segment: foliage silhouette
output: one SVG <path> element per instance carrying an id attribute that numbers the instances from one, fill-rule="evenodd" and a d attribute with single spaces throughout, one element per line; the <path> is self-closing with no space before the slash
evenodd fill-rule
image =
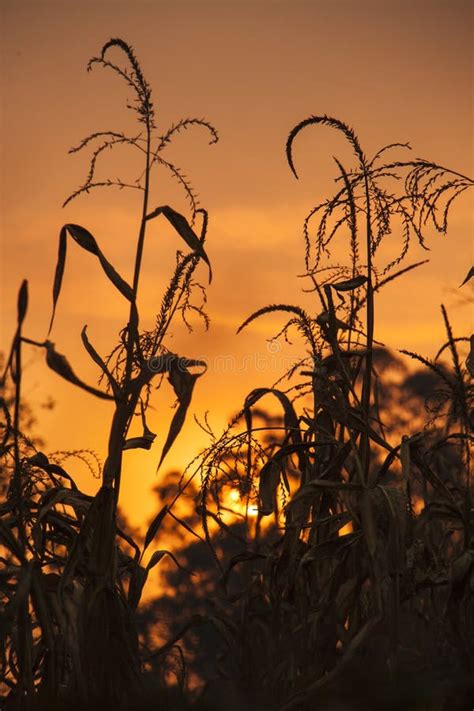
<path id="1" fill-rule="evenodd" d="M 201 305 L 193 300 L 193 293 L 204 294 L 194 275 L 201 260 L 211 269 L 204 246 L 207 229 L 207 212 L 199 206 L 197 195 L 180 169 L 161 155 L 179 132 L 199 125 L 209 132 L 212 144 L 218 139 L 215 129 L 203 119 L 183 119 L 162 134 L 156 135 L 156 120 L 151 91 L 132 48 L 121 39 L 110 39 L 88 65 L 112 69 L 134 93 L 132 108 L 141 128 L 135 137 L 111 131 L 89 134 L 72 152 L 93 147 L 87 180 L 64 204 L 102 185 L 137 189 L 143 197 L 132 284 L 126 281 L 106 257 L 97 240 L 85 227 L 68 222 L 60 231 L 58 256 L 53 286 L 53 306 L 48 335 L 42 343 L 24 336 L 24 324 L 28 308 L 28 284 L 24 280 L 18 295 L 18 326 L 2 380 L 4 384 L 10 378 L 15 390 L 11 417 L 8 412 L 1 453 L 13 462 L 7 494 L 1 508 L 0 534 L 7 567 L 2 579 L 2 637 L 0 656 L 7 709 L 52 708 L 60 704 L 110 704 L 126 709 L 143 695 L 144 678 L 134 615 L 150 570 L 166 555 L 176 558 L 167 550 L 154 551 L 145 565 L 144 555 L 160 533 L 156 523 L 141 548 L 117 523 L 123 450 L 139 448 L 149 449 L 156 435 L 147 426 L 146 414 L 150 399 L 152 380 L 167 375 L 178 399 L 178 409 L 169 429 L 162 460 L 181 430 L 197 378 L 204 372 L 205 363 L 175 355 L 165 344 L 169 328 L 176 316 L 196 313 L 208 322 Z M 81 493 L 66 469 L 24 440 L 19 427 L 22 407 L 22 356 L 25 345 L 45 350 L 47 365 L 66 381 L 113 404 L 107 455 L 101 474 L 101 486 L 94 498 Z M 95 349 L 84 326 L 81 336 L 85 349 L 100 371 L 99 389 L 84 382 L 50 340 L 66 267 L 67 245 L 71 241 L 96 257 L 107 278 L 123 297 L 128 309 L 128 320 L 119 337 L 118 344 L 105 359 Z M 176 263 L 152 331 L 140 329 L 137 300 L 145 240 L 151 221 L 162 214 L 182 240 L 187 251 L 177 250 Z M 133 185 L 117 180 L 95 181 L 96 163 L 106 149 L 129 145 L 143 158 L 143 173 Z M 181 184 L 191 209 L 191 223 L 171 207 L 151 205 L 153 168 L 164 167 Z M 143 434 L 129 437 L 129 431 L 136 415 L 141 418 Z M 110 59 L 113 52 L 126 57 L 125 68 Z M 203 224 L 198 234 L 193 226 L 199 215 Z"/>
<path id="2" fill-rule="evenodd" d="M 248 396 L 242 410 L 247 427 L 236 432 L 237 418 L 203 454 L 200 466 L 202 484 L 200 506 L 205 535 L 226 581 L 236 563 L 244 567 L 246 585 L 220 609 L 220 625 L 227 630 L 227 660 L 236 688 L 246 689 L 248 704 L 285 711 L 310 708 L 336 697 L 356 708 L 398 708 L 409 702 L 414 707 L 436 693 L 444 710 L 466 702 L 472 692 L 474 613 L 471 590 L 474 573 L 470 463 L 472 416 L 472 351 L 464 365 L 458 348 L 467 338 L 454 337 L 445 307 L 441 307 L 447 338 L 439 353 L 450 353 L 451 366 L 402 350 L 428 368 L 430 420 L 443 418 L 443 428 L 428 429 L 406 409 L 398 442 L 391 439 L 380 408 L 385 386 L 377 372 L 381 354 L 375 335 L 375 296 L 382 287 L 426 262 L 402 266 L 413 236 L 427 250 L 425 234 L 429 226 L 444 234 L 447 229 L 449 211 L 456 197 L 473 185 L 472 179 L 423 159 L 387 161 L 386 152 L 408 145 L 390 144 L 368 159 L 355 132 L 345 122 L 326 116 L 310 116 L 291 131 L 286 144 L 287 160 L 294 175 L 293 142 L 308 125 L 322 125 L 338 130 L 351 145 L 357 164 L 349 171 L 335 158 L 339 173 L 335 195 L 313 207 L 304 224 L 306 274 L 317 301 L 313 313 L 294 304 L 272 304 L 256 311 L 243 322 L 239 331 L 266 314 L 278 312 L 287 318 L 277 337 L 285 337 L 295 328 L 303 338 L 307 351 L 280 384 L 255 390 Z M 246 504 L 258 507 L 257 524 L 248 526 L 246 542 L 237 557 L 221 561 L 208 525 L 211 520 L 221 525 L 219 493 L 235 480 Z M 266 446 L 252 422 L 252 408 L 269 394 L 277 397 L 284 412 L 277 445 Z M 331 264 L 328 245 L 346 231 L 350 264 Z M 398 219 L 403 240 L 397 257 L 381 262 L 381 245 L 392 235 Z M 270 543 L 261 537 L 262 521 L 271 514 L 278 539 Z M 363 679 L 355 696 L 344 693 L 345 680 Z M 314 239 L 309 226 L 318 218 Z M 406 384 L 411 391 L 418 383 L 413 379 Z M 438 668 L 432 660 L 444 660 Z M 294 383 L 299 370 L 303 378 Z"/>
<path id="3" fill-rule="evenodd" d="M 441 308 L 447 336 L 434 360 L 402 350 L 427 369 L 391 382 L 395 361 L 376 339 L 376 296 L 383 287 L 426 262 L 403 265 L 413 238 L 426 250 L 426 229 L 446 233 L 452 201 L 474 183 L 470 178 L 424 159 L 387 161 L 387 152 L 408 145 L 390 144 L 368 159 L 352 127 L 327 115 L 309 117 L 289 133 L 286 156 L 295 176 L 294 142 L 308 125 L 336 129 L 350 143 L 356 166 L 347 170 L 337 158 L 336 194 L 313 208 L 303 224 L 306 275 L 317 302 L 311 311 L 296 304 L 270 304 L 250 315 L 238 329 L 271 312 L 286 317 L 279 338 L 296 328 L 306 347 L 298 364 L 276 383 L 254 388 L 219 439 L 205 422 L 201 424 L 212 439 L 193 472 L 161 483 L 160 506 L 143 537 L 129 530 L 118 508 L 124 450 L 151 447 L 155 436 L 146 423 L 153 383 L 167 375 L 178 400 L 158 467 L 179 435 L 204 363 L 179 356 L 168 348 L 166 338 L 173 319 L 197 314 L 208 324 L 202 302 L 192 300 L 204 293 L 194 274 L 203 261 L 210 282 L 213 274 L 205 246 L 208 218 L 185 174 L 162 155 L 178 132 L 200 125 L 215 143 L 217 131 L 204 119 L 183 119 L 158 136 L 151 90 L 132 48 L 121 39 L 111 39 L 87 67 L 99 65 L 118 75 L 135 97 L 128 106 L 136 115 L 140 130 L 134 137 L 114 131 L 92 133 L 70 152 L 93 149 L 85 182 L 66 199 L 67 203 L 99 187 L 131 188 L 143 197 L 132 282 L 121 276 L 88 229 L 69 222 L 60 231 L 49 332 L 42 343 L 25 336 L 29 289 L 26 280 L 19 289 L 17 328 L 1 384 L 15 392 L 9 403 L 4 397 L 1 452 L 10 481 L 0 507 L 0 544 L 2 548 L 0 662 L 4 684 L 2 700 L 6 709 L 137 708 L 231 708 L 288 711 L 341 704 L 356 709 L 428 708 L 461 709 L 472 693 L 474 552 L 470 468 L 473 416 L 472 399 L 473 349 L 463 361 L 464 336 L 455 337 L 445 307 Z M 110 402 L 113 412 L 100 489 L 93 498 L 79 491 L 62 458 L 48 457 L 22 433 L 23 350 L 30 346 L 44 350 L 48 367 L 72 385 Z M 81 335 L 84 348 L 101 373 L 97 387 L 84 382 L 49 338 L 55 321 L 71 241 L 93 256 L 125 303 L 129 316 L 116 345 L 105 358 L 96 351 L 85 326 Z M 162 215 L 183 241 L 153 329 L 141 329 L 137 301 L 146 235 L 151 222 Z M 106 149 L 127 145 L 143 158 L 143 171 L 135 182 L 96 178 L 96 166 Z M 152 176 L 162 166 L 182 187 L 192 215 L 189 220 L 170 206 L 152 203 Z M 149 573 L 167 556 L 178 568 L 166 577 L 168 589 L 157 602 L 139 606 Z M 183 647 L 190 657 L 189 667 L 206 685 L 201 697 L 186 701 L 186 662 Z M 150 550 L 170 530 L 183 535 L 180 559 L 166 549 Z M 331 264 L 329 247 L 345 230 L 349 264 Z M 382 261 L 382 248 L 399 224 L 402 244 L 395 258 Z M 263 407 L 270 395 L 282 414 L 270 417 Z M 113 51 L 126 56 L 125 68 L 111 60 Z M 420 399 L 425 396 L 429 422 L 423 422 Z M 178 499 L 189 507 L 181 516 L 174 507 Z M 143 432 L 131 432 L 136 417 Z"/>

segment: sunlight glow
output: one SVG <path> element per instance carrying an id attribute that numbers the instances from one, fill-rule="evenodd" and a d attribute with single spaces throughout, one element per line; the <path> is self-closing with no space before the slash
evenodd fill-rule
<path id="1" fill-rule="evenodd" d="M 339 537 L 346 535 L 353 532 L 353 526 L 352 521 L 350 521 L 340 529 L 339 530 L 339 534 L 338 532 Z"/>
<path id="2" fill-rule="evenodd" d="M 413 504 L 413 508 L 416 514 L 416 515 L 420 515 L 423 510 L 424 510 L 425 506 L 424 500 L 421 498 L 416 497 L 418 498 L 415 498 Z"/>

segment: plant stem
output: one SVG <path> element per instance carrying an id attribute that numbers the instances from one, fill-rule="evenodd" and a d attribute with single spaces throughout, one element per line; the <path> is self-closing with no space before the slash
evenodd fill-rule
<path id="1" fill-rule="evenodd" d="M 19 443 L 20 412 L 21 402 L 22 361 L 21 358 L 21 324 L 19 324 L 15 341 L 14 351 L 15 373 L 16 379 L 13 427 L 14 441 L 14 490 L 16 499 L 18 522 L 18 530 L 20 546 L 23 554 L 25 553 L 26 545 L 26 538 L 24 524 L 24 511 L 21 473 L 21 467 Z"/>
<path id="2" fill-rule="evenodd" d="M 140 393 L 130 392 L 135 347 L 139 348 L 137 297 L 146 231 L 146 217 L 148 209 L 150 182 L 150 164 L 151 130 L 150 120 L 148 117 L 146 127 L 145 180 L 142 213 L 136 251 L 133 284 L 133 300 L 130 307 L 127 340 L 127 351 L 123 387 L 122 385 L 123 400 L 116 402 L 116 409 L 112 420 L 109 437 L 108 457 L 104 468 L 103 483 L 104 487 L 115 487 L 116 499 L 118 503 L 122 461 L 122 451 L 126 436 Z"/>
<path id="3" fill-rule="evenodd" d="M 370 412 L 370 406 L 372 383 L 372 365 L 373 357 L 372 353 L 374 329 L 374 296 L 372 278 L 372 234 L 370 200 L 367 168 L 364 164 L 365 203 L 366 201 L 366 239 L 367 261 L 367 300 L 366 331 L 367 335 L 366 346 L 367 350 L 361 401 L 362 403 L 362 413 L 366 423 L 366 432 L 361 435 L 361 457 L 363 465 L 364 477 L 364 483 L 368 484 L 370 461 L 370 438 L 369 434 Z"/>

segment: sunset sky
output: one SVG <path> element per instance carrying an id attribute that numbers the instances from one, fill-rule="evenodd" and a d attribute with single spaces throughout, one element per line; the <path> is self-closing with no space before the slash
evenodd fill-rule
<path id="1" fill-rule="evenodd" d="M 115 75 L 99 67 L 87 74 L 86 64 L 110 37 L 121 37 L 133 46 L 153 91 L 159 134 L 182 117 L 205 117 L 218 129 L 220 140 L 213 146 L 200 126 L 179 135 L 163 155 L 185 171 L 209 213 L 207 248 L 215 276 L 208 292 L 209 332 L 197 325 L 193 335 L 177 324 L 168 346 L 182 355 L 208 358 L 212 366 L 198 382 L 187 422 L 166 465 L 183 468 L 208 441 L 191 416 L 208 416 L 217 434 L 253 387 L 271 385 L 299 350 L 281 343 L 275 353 L 267 342 L 283 323 L 278 316 L 263 319 L 236 336 L 238 325 L 253 311 L 269 303 L 300 303 L 310 310 L 316 308 L 311 295 L 301 293 L 304 262 L 302 223 L 309 210 L 328 195 L 336 175 L 333 154 L 351 167 L 351 155 L 341 137 L 327 128 L 311 127 L 297 138 L 294 154 L 299 180 L 292 175 L 285 160 L 285 141 L 293 126 L 311 114 L 329 114 L 353 125 L 369 157 L 385 143 L 410 141 L 414 154 L 473 176 L 473 4 L 468 0 L 323 0 L 118 1 L 33 2 L 1 0 L 2 32 L 1 350 L 8 350 L 15 326 L 16 294 L 23 278 L 29 280 L 30 306 L 25 331 L 32 339 L 45 339 L 51 311 L 51 293 L 60 227 L 67 222 L 79 223 L 91 231 L 118 272 L 131 281 L 141 195 L 105 188 L 60 208 L 66 197 L 84 182 L 88 169 L 87 152 L 69 156 L 68 149 L 92 132 L 107 130 L 137 132 L 133 114 L 125 108 L 128 91 Z M 473 323 L 469 287 L 457 290 L 472 263 L 472 191 L 460 197 L 453 209 L 447 238 L 428 232 L 430 262 L 387 288 L 378 300 L 376 337 L 390 347 L 412 349 L 432 357 L 443 339 L 440 302 L 448 307 L 456 334 L 467 334 Z M 95 259 L 71 243 L 52 339 L 84 380 L 95 385 L 97 374 L 84 352 L 79 335 L 85 323 L 95 347 L 105 356 L 128 318 L 123 300 L 112 291 Z M 24 388 L 39 417 L 37 432 L 47 440 L 47 450 L 95 449 L 103 460 L 112 407 L 60 380 L 44 365 L 44 353 L 28 352 Z M 153 514 L 155 503 L 149 489 L 159 481 L 155 469 L 172 415 L 173 393 L 167 383 L 158 395 L 149 423 L 159 435 L 151 452 L 127 453 L 122 504 L 134 524 Z M 140 298 L 143 326 L 152 325 L 180 243 L 168 227 L 157 221 L 148 234 Z M 104 154 L 98 175 L 134 179 L 136 166 L 126 148 Z M 152 200 L 186 213 L 184 196 L 165 172 L 157 172 Z M 72 463 L 70 468 L 87 491 L 96 491 L 97 483 L 80 464 Z M 414 245 L 406 264 L 427 257 Z M 56 403 L 53 410 L 39 408 L 51 396 Z M 397 250 L 401 236 L 393 234 L 393 255 Z M 199 273 L 204 284 L 208 275 L 203 265 Z"/>

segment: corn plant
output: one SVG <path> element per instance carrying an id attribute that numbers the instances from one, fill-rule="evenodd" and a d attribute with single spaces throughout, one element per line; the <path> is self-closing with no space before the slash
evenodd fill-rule
<path id="1" fill-rule="evenodd" d="M 455 337 L 443 306 L 447 338 L 437 358 L 450 351 L 452 366 L 407 353 L 429 367 L 440 383 L 433 395 L 438 410 L 429 418 L 446 416 L 445 429 L 408 431 L 395 443 L 388 423 L 380 420 L 377 352 L 382 351 L 375 332 L 375 297 L 382 287 L 424 263 L 403 264 L 413 239 L 425 250 L 428 229 L 446 234 L 450 208 L 456 197 L 474 184 L 472 179 L 424 159 L 389 160 L 392 150 L 410 150 L 407 144 L 389 144 L 368 159 L 355 132 L 346 123 L 328 116 L 312 116 L 292 129 L 286 144 L 287 163 L 297 177 L 293 156 L 294 141 L 307 126 L 327 126 L 340 132 L 355 156 L 355 167 L 348 169 L 337 159 L 336 194 L 312 208 L 304 223 L 306 276 L 316 300 L 313 313 L 295 304 L 273 304 L 259 309 L 245 320 L 239 331 L 266 314 L 281 313 L 286 319 L 277 337 L 283 337 L 296 328 L 307 349 L 296 366 L 275 385 L 255 389 L 247 396 L 241 413 L 247 426 L 236 432 L 237 417 L 204 454 L 200 467 L 202 482 L 200 509 L 209 544 L 215 549 L 208 522 L 216 522 L 225 536 L 218 495 L 228 486 L 237 486 L 245 503 L 259 507 L 257 519 L 250 527 L 245 548 L 229 561 L 216 560 L 221 571 L 224 600 L 219 613 L 228 646 L 227 672 L 246 693 L 252 707 L 284 710 L 314 708 L 314 704 L 353 686 L 345 701 L 359 699 L 362 708 L 398 708 L 423 701 L 431 708 L 426 688 L 441 696 L 444 709 L 452 708 L 455 691 L 439 679 L 429 682 L 431 658 L 437 655 L 448 679 L 462 679 L 457 693 L 465 693 L 472 670 L 474 622 L 470 585 L 474 579 L 469 445 L 472 441 L 472 351 L 466 367 L 457 349 L 466 338 Z M 273 435 L 270 446 L 261 440 L 261 429 L 253 424 L 253 411 L 270 395 L 282 408 L 283 424 L 266 431 Z M 349 263 L 333 264 L 329 252 L 334 240 L 346 238 Z M 383 249 L 399 230 L 402 243 L 395 258 L 383 261 Z M 237 566 L 243 569 L 240 592 L 227 588 Z M 424 508 L 420 515 L 415 514 L 420 481 Z M 262 536 L 262 521 L 273 515 L 273 523 Z"/>
<path id="2" fill-rule="evenodd" d="M 169 509 L 166 505 L 152 521 L 141 547 L 117 524 L 124 450 L 150 449 L 156 436 L 147 425 L 146 415 L 155 376 L 159 386 L 166 374 L 177 397 L 177 406 L 160 458 L 160 465 L 182 428 L 196 382 L 205 369 L 204 362 L 180 357 L 165 345 L 171 323 L 181 314 L 186 324 L 194 312 L 208 322 L 200 299 L 205 292 L 194 277 L 199 263 L 205 262 L 211 280 L 211 266 L 204 247 L 208 218 L 184 172 L 164 157 L 165 150 L 179 132 L 198 125 L 206 130 L 213 144 L 219 137 L 211 124 L 202 119 L 188 118 L 179 121 L 164 133 L 157 132 L 152 93 L 132 48 L 121 39 L 110 39 L 87 67 L 102 66 L 120 77 L 134 97 L 128 105 L 137 118 L 138 132 L 132 136 L 114 130 L 89 134 L 72 152 L 93 149 L 86 181 L 67 199 L 65 204 L 99 187 L 115 187 L 140 193 L 141 198 L 140 219 L 132 280 L 130 284 L 106 257 L 97 240 L 84 226 L 68 223 L 60 229 L 58 257 L 54 279 L 52 315 L 46 340 L 37 342 L 23 334 L 28 305 L 28 284 L 24 280 L 18 296 L 18 325 L 2 382 L 12 379 L 15 390 L 12 414 L 4 407 L 6 421 L 2 433 L 2 454 L 12 470 L 7 493 L 1 506 L 0 539 L 4 569 L 1 580 L 2 601 L 0 662 L 2 669 L 4 700 L 9 709 L 50 708 L 63 701 L 83 704 L 106 703 L 128 708 L 142 686 L 142 665 L 134 617 L 149 572 L 169 551 L 155 550 L 145 566 L 143 559 Z M 99 490 L 93 498 L 82 493 L 64 467 L 21 438 L 20 415 L 22 399 L 22 355 L 24 347 L 34 346 L 45 351 L 47 365 L 61 378 L 94 396 L 109 401 L 113 408 L 106 457 Z M 67 246 L 71 241 L 95 257 L 111 284 L 122 296 L 129 315 L 116 345 L 105 358 L 96 351 L 84 326 L 81 335 L 84 348 L 100 371 L 99 385 L 85 384 L 50 339 L 66 266 Z M 138 299 L 144 247 L 149 225 L 162 215 L 182 240 L 186 251 L 177 250 L 175 268 L 164 294 L 154 327 L 150 331 L 140 327 Z M 143 158 L 143 171 L 133 184 L 118 179 L 96 180 L 96 165 L 105 152 L 126 145 Z M 153 178 L 157 167 L 163 168 L 180 184 L 189 203 L 191 221 L 169 206 L 153 203 Z M 143 428 L 141 436 L 132 436 L 129 431 L 138 416 Z M 113 59 L 115 53 L 126 58 L 124 67 Z"/>

